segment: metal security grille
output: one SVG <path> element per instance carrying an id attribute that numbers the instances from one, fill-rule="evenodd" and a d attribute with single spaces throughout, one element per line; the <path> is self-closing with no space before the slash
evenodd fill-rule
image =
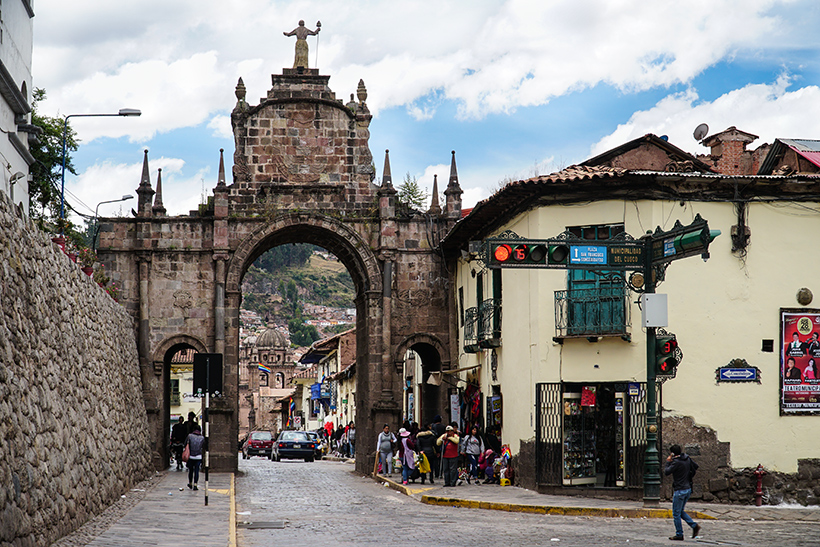
<path id="1" fill-rule="evenodd" d="M 640 383 L 641 397 L 637 399 L 633 397 L 628 397 L 628 421 L 629 429 L 627 437 L 627 487 L 642 488 L 646 446 L 646 383 Z M 658 418 L 658 436 L 659 458 L 661 460 L 662 432 L 662 421 L 659 413 Z M 662 393 L 661 384 L 655 384 L 657 408 L 662 408 Z"/>
<path id="2" fill-rule="evenodd" d="M 464 335 L 464 348 L 466 352 L 474 352 L 478 350 L 478 327 L 479 315 L 477 307 L 472 307 L 465 310 Z"/>
<path id="3" fill-rule="evenodd" d="M 562 484 L 561 475 L 562 464 L 561 435 L 561 383 L 538 383 L 536 389 L 536 482 L 541 485 L 554 485 L 558 486 Z"/>
<path id="4" fill-rule="evenodd" d="M 563 387 L 561 383 L 538 383 L 536 388 L 536 480 L 538 485 L 562 486 L 562 397 Z M 626 417 L 627 421 L 626 488 L 642 488 L 646 445 L 646 383 L 639 383 L 640 397 L 627 397 Z M 657 407 L 661 409 L 661 384 L 656 384 Z M 658 447 L 662 446 L 661 420 L 659 415 L 658 420 L 659 433 L 658 438 Z M 626 390 L 626 384 L 617 385 L 617 389 Z"/>

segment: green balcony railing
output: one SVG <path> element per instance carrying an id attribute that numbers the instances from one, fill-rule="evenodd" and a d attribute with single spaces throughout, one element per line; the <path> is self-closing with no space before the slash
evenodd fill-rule
<path id="1" fill-rule="evenodd" d="M 464 329 L 464 351 L 468 353 L 476 353 L 479 349 L 479 315 L 477 306 L 465 310 Z"/>
<path id="2" fill-rule="evenodd" d="M 573 289 L 555 292 L 555 321 L 557 338 L 629 335 L 631 325 L 629 299 L 629 291 L 625 284 L 614 283 L 594 288 Z"/>
<path id="3" fill-rule="evenodd" d="M 479 310 L 479 331 L 478 338 L 480 347 L 487 348 L 499 347 L 501 344 L 501 301 L 494 299 L 486 299 L 481 304 Z"/>

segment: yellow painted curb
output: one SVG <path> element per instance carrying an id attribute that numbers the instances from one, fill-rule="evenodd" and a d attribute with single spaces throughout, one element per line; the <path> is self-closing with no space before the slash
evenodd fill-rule
<path id="1" fill-rule="evenodd" d="M 661 518 L 665 519 L 672 518 L 672 511 L 667 509 L 611 508 L 577 507 L 551 506 L 534 505 L 467 500 L 426 495 L 422 495 L 421 501 L 426 504 L 459 507 L 527 513 L 571 516 L 643 518 Z M 715 517 L 696 511 L 688 511 L 691 517 L 706 520 L 716 520 Z"/>
<path id="2" fill-rule="evenodd" d="M 237 544 L 236 539 L 236 511 L 235 488 L 235 474 L 231 472 L 230 499 L 229 533 L 229 547 L 236 547 Z"/>

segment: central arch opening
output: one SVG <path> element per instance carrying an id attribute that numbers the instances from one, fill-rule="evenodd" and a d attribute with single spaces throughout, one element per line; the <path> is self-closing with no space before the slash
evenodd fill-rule
<path id="1" fill-rule="evenodd" d="M 285 215 L 258 229 L 241 243 L 229 266 L 226 288 L 226 316 L 230 318 L 226 334 L 226 358 L 236 363 L 238 408 L 235 439 L 241 440 L 250 432 L 262 428 L 275 434 L 287 429 L 316 430 L 328 423 L 332 425 L 331 432 L 354 421 L 367 423 L 369 416 L 362 416 L 356 411 L 368 397 L 361 390 L 370 388 L 369 356 L 372 352 L 368 345 L 370 331 L 373 327 L 367 317 L 373 294 L 381 294 L 381 281 L 377 261 L 361 238 L 345 224 L 316 215 Z M 295 245 L 310 248 L 309 262 L 332 264 L 345 275 L 304 273 L 301 283 L 277 280 L 265 302 L 255 302 L 260 311 L 271 301 L 281 301 L 264 315 L 257 311 L 256 339 L 249 340 L 250 322 L 243 301 L 249 293 L 242 293 L 242 286 L 255 262 L 271 250 Z M 346 278 L 350 296 L 349 303 L 342 308 L 306 301 L 305 286 L 312 285 L 314 296 L 330 298 L 323 292 L 331 281 L 343 283 L 341 277 Z M 318 325 L 317 308 L 341 315 L 337 320 Z M 275 317 L 274 311 L 287 313 L 286 317 Z M 305 304 L 311 304 L 307 314 Z"/>

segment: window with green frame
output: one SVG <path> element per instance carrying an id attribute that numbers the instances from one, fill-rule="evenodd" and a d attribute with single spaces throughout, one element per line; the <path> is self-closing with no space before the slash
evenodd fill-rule
<path id="1" fill-rule="evenodd" d="M 622 280 L 609 278 L 591 270 L 574 269 L 568 271 L 567 312 L 567 335 L 578 335 L 621 334 L 626 331 L 626 287 Z M 567 230 L 577 237 L 591 242 L 608 240 L 625 231 L 623 224 L 571 227 Z"/>

